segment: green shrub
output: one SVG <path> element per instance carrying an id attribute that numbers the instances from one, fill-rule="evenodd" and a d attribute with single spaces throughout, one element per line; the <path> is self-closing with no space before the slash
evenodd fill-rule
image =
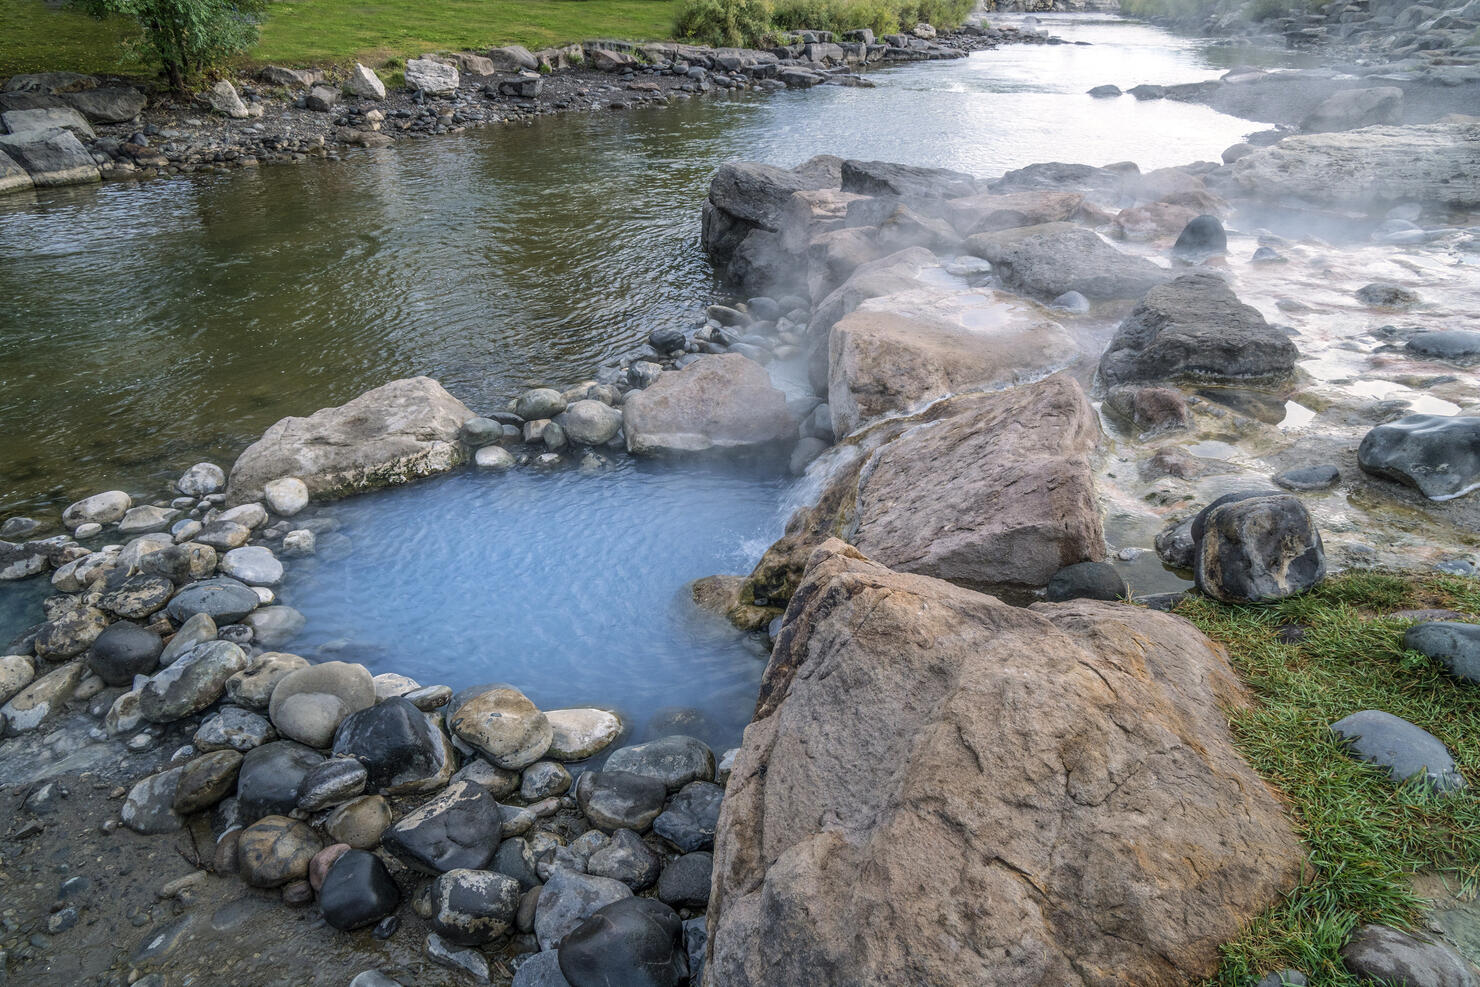
<path id="1" fill-rule="evenodd" d="M 867 28 L 880 35 L 911 29 L 916 23 L 926 22 L 946 31 L 961 26 L 974 8 L 974 0 L 772 0 L 769 4 L 764 0 L 684 0 L 677 16 L 675 31 L 678 38 L 716 46 L 763 47 L 783 33 L 804 29 L 838 32 Z"/>
<path id="2" fill-rule="evenodd" d="M 678 11 L 675 23 L 675 33 L 677 37 L 713 47 L 736 47 L 759 46 L 767 42 L 772 31 L 772 12 L 767 0 L 684 0 Z"/>
<path id="3" fill-rule="evenodd" d="M 77 0 L 81 9 L 99 19 L 117 15 L 135 20 L 143 30 L 143 42 L 163 65 L 173 88 L 183 91 L 191 77 L 215 67 L 229 57 L 247 51 L 258 40 L 258 26 L 266 10 L 267 0 Z"/>

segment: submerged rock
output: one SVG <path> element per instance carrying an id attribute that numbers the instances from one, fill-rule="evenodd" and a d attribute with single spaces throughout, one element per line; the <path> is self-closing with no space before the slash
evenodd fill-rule
<path id="1" fill-rule="evenodd" d="M 712 451 L 765 451 L 787 446 L 797 438 L 797 424 L 788 409 L 784 393 L 774 387 L 764 368 L 738 353 L 702 356 L 679 371 L 664 372 L 646 389 L 629 395 L 623 405 L 623 424 L 629 453 L 640 455 L 700 453 Z"/>
<path id="2" fill-rule="evenodd" d="M 1278 802 L 1235 749 L 1223 710 L 1243 702 L 1241 685 L 1219 650 L 1184 620 L 1136 608 L 1088 601 L 1020 609 L 944 581 L 888 571 L 837 540 L 818 550 L 795 596 L 762 685 L 760 702 L 730 779 L 716 842 L 707 985 L 808 983 L 821 968 L 839 983 L 1089 983 L 1107 969 L 1117 983 L 1183 983 L 1213 974 L 1221 945 L 1298 881 L 1305 855 Z"/>
<path id="3" fill-rule="evenodd" d="M 267 481 L 293 476 L 303 481 L 312 497 L 331 497 L 444 472 L 464 461 L 466 453 L 458 438 L 460 426 L 474 414 L 431 378 L 419 377 L 394 381 L 366 393 L 340 406 L 322 409 L 305 418 L 288 417 L 277 422 L 239 456 L 231 471 L 227 492 L 229 503 L 241 503 L 261 499 Z"/>
<path id="4" fill-rule="evenodd" d="M 1099 364 L 1099 375 L 1107 385 L 1187 379 L 1231 382 L 1289 376 L 1300 354 L 1286 335 L 1268 324 L 1256 309 L 1240 302 L 1220 276 L 1197 271 L 1150 290 L 1118 328 Z"/>
<path id="5" fill-rule="evenodd" d="M 1446 416 L 1415 414 L 1373 428 L 1363 439 L 1358 449 L 1358 463 L 1365 472 L 1414 487 L 1430 500 L 1443 501 L 1460 497 L 1480 487 L 1480 416 Z"/>

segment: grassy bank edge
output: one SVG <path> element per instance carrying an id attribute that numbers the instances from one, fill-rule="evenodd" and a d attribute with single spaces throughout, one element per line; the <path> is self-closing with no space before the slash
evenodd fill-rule
<path id="1" fill-rule="evenodd" d="M 1357 985 L 1341 963 L 1338 952 L 1358 923 L 1373 922 L 1411 929 L 1420 927 L 1427 904 L 1413 892 L 1412 877 L 1421 872 L 1441 874 L 1453 889 L 1469 895 L 1480 885 L 1480 796 L 1475 788 L 1443 798 L 1415 786 L 1394 787 L 1384 772 L 1348 757 L 1330 734 L 1329 724 L 1360 709 L 1382 709 L 1414 722 L 1444 742 L 1473 786 L 1480 783 L 1480 686 L 1451 679 L 1437 662 L 1402 648 L 1402 631 L 1415 621 L 1391 615 L 1405 609 L 1445 608 L 1473 617 L 1480 613 L 1480 581 L 1448 576 L 1377 572 L 1344 573 L 1301 597 L 1262 607 L 1227 606 L 1202 598 L 1186 600 L 1176 611 L 1228 649 L 1231 661 L 1252 692 L 1252 703 L 1229 713 L 1237 744 L 1258 773 L 1286 798 L 1296 830 L 1310 851 L 1308 879 L 1224 949 L 1221 966 L 1208 985 L 1245 987 L 1267 971 L 1299 967 L 1318 985 Z M 1300 627 L 1300 640 L 1287 640 L 1291 627 Z"/>

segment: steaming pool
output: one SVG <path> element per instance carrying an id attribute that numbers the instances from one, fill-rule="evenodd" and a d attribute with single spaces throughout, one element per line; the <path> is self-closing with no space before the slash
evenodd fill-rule
<path id="1" fill-rule="evenodd" d="M 1214 78 L 1250 55 L 1110 17 L 1043 15 L 1042 28 L 1075 44 L 1007 47 L 950 63 L 916 65 L 870 74 L 877 87 L 711 98 L 654 110 L 548 119 L 351 155 L 341 162 L 40 193 L 26 202 L 0 202 L 0 294 L 18 300 L 0 315 L 0 517 L 27 511 L 45 519 L 81 495 L 120 486 L 149 503 L 193 461 L 228 463 L 272 421 L 341 402 L 394 377 L 430 374 L 479 413 L 497 409 L 526 386 L 570 386 L 662 325 L 692 326 L 703 305 L 726 298 L 698 245 L 700 209 L 712 170 L 727 159 L 751 159 L 789 166 L 820 152 L 956 168 L 987 177 L 1037 161 L 1138 162 L 1144 170 L 1208 158 L 1262 126 L 1177 101 L 1093 100 L 1085 91 L 1096 84 L 1178 83 Z M 458 474 L 314 509 L 339 521 L 350 555 L 290 561 L 281 599 L 305 613 L 308 628 L 288 648 L 314 659 L 337 657 L 453 687 L 508 680 L 545 708 L 591 703 L 620 710 L 637 740 L 676 723 L 722 748 L 736 743 L 751 711 L 764 657 L 757 643 L 691 605 L 683 588 L 695 577 L 749 571 L 800 499 L 790 479 L 691 464 L 634 463 L 617 454 L 603 470 Z M 37 620 L 46 585 L 0 583 L 0 632 L 6 640 Z"/>

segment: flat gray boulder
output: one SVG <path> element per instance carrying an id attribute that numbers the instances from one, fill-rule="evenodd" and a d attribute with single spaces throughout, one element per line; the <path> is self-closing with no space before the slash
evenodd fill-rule
<path id="1" fill-rule="evenodd" d="M 393 381 L 337 407 L 322 409 L 305 418 L 287 417 L 272 426 L 238 458 L 228 478 L 228 503 L 239 504 L 262 499 L 266 482 L 283 477 L 295 477 L 303 481 L 314 498 L 327 498 L 407 481 L 447 471 L 465 460 L 467 454 L 458 440 L 459 428 L 473 413 L 432 378 L 418 377 Z"/>
<path id="2" fill-rule="evenodd" d="M 1358 928 L 1341 952 L 1343 964 L 1364 983 L 1381 983 L 1411 985 L 1415 987 L 1476 987 L 1480 982 L 1472 967 L 1453 950 L 1442 944 L 1423 940 L 1388 926 L 1365 925 Z"/>
<path id="3" fill-rule="evenodd" d="M 1064 368 L 1080 352 L 1072 338 L 1041 306 L 1013 295 L 985 289 L 954 293 L 925 287 L 872 299 L 833 325 L 829 337 L 829 373 L 828 396 L 834 430 L 842 436 L 883 415 L 905 411 L 924 402 L 953 393 L 1000 388 L 1037 379 Z"/>
<path id="4" fill-rule="evenodd" d="M 1480 120 L 1468 120 L 1407 127 L 1377 126 L 1346 132 L 1293 136 L 1242 157 L 1233 164 L 1233 179 L 1247 194 L 1269 199 L 1294 199 L 1319 204 L 1367 208 L 1395 202 L 1424 202 L 1455 206 L 1480 205 Z"/>
<path id="5" fill-rule="evenodd" d="M 995 270 L 1007 288 L 1048 302 L 1067 292 L 1076 291 L 1092 301 L 1137 298 L 1174 275 L 1146 259 L 1123 253 L 1092 231 L 1081 227 L 1069 227 L 1027 236 L 1004 247 L 993 260 Z"/>
<path id="6" fill-rule="evenodd" d="M 456 92 L 460 82 L 458 70 L 453 66 L 428 58 L 407 60 L 404 71 L 407 87 L 412 90 L 419 90 L 432 95 L 449 95 Z"/>
<path id="7" fill-rule="evenodd" d="M 842 191 L 873 196 L 907 196 L 925 198 L 958 198 L 972 195 L 979 191 L 977 179 L 973 175 L 940 168 L 915 166 L 879 161 L 844 160 L 841 167 L 841 187 Z"/>
<path id="8" fill-rule="evenodd" d="M 39 108 L 10 110 L 0 114 L 0 120 L 11 135 L 21 135 L 29 132 L 65 129 L 82 138 L 94 139 L 96 135 L 89 123 L 77 110 L 70 108 Z"/>
<path id="9" fill-rule="evenodd" d="M 90 183 L 101 180 L 101 173 L 91 155 L 73 132 L 55 127 L 54 129 L 26 131 L 20 134 L 0 136 L 0 152 L 25 169 L 37 187 L 50 187 Z"/>
<path id="10" fill-rule="evenodd" d="M 1414 724 L 1393 714 L 1379 710 L 1362 710 L 1332 724 L 1330 729 L 1356 759 L 1385 768 L 1394 784 L 1416 781 L 1441 792 L 1464 789 L 1467 785 L 1452 755 L 1438 738 Z"/>
<path id="11" fill-rule="evenodd" d="M 704 355 L 681 370 L 662 372 L 650 387 L 630 394 L 623 405 L 623 425 L 629 452 L 639 455 L 685 454 L 718 451 L 764 451 L 788 445 L 796 439 L 797 423 L 789 410 L 784 393 L 774 387 L 764 367 L 738 354 Z"/>
<path id="12" fill-rule="evenodd" d="M 0 150 L 0 194 L 34 188 L 34 183 L 28 172 L 11 158 L 4 150 Z"/>
<path id="13" fill-rule="evenodd" d="M 1286 377 L 1292 372 L 1300 353 L 1285 333 L 1269 325 L 1256 309 L 1241 302 L 1221 278 L 1209 272 L 1189 273 L 1149 290 L 1117 330 L 1101 360 L 1098 372 L 1106 385 L 1183 380 L 1235 382 Z"/>
<path id="14" fill-rule="evenodd" d="M 1309 133 L 1344 131 L 1381 124 L 1397 124 L 1401 122 L 1403 106 L 1403 90 L 1396 87 L 1375 87 L 1338 91 L 1325 100 L 1303 120 L 1300 128 Z"/>

